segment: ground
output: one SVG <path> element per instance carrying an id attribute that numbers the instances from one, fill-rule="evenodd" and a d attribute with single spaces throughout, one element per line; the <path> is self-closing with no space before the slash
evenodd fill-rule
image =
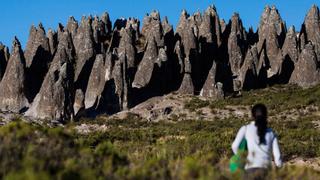
<path id="1" fill-rule="evenodd" d="M 40 125 L 34 120 L 27 119 L 13 115 L 1 115 L 3 125 L 0 129 L 0 177 L 7 179 L 15 179 L 19 178 L 28 179 L 68 179 L 72 178 L 85 179 L 111 178 L 116 179 L 238 179 L 240 174 L 232 175 L 228 170 L 228 161 L 232 154 L 231 149 L 231 144 L 238 129 L 250 121 L 250 107 L 256 103 L 265 103 L 269 109 L 269 124 L 278 134 L 285 167 L 278 169 L 273 169 L 270 175 L 270 179 L 318 179 L 320 175 L 320 120 L 320 87 L 305 89 L 289 86 L 278 86 L 247 92 L 243 92 L 241 97 L 232 97 L 217 101 L 193 96 L 183 96 L 175 94 L 171 94 L 161 97 L 155 97 L 128 111 L 119 113 L 112 116 L 100 116 L 94 119 L 84 119 L 63 125 L 56 125 L 43 123 Z"/>

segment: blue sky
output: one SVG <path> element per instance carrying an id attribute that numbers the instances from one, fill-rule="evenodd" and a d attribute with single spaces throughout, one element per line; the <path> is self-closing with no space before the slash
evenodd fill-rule
<path id="1" fill-rule="evenodd" d="M 198 10 L 203 11 L 211 4 L 215 4 L 220 17 L 228 21 L 234 12 L 239 12 L 246 28 L 252 26 L 256 29 L 264 8 L 267 4 L 272 5 L 276 5 L 280 12 L 282 17 L 286 22 L 288 26 L 295 25 L 298 31 L 302 23 L 307 12 L 313 3 L 320 6 L 320 0 L 1 0 L 0 41 L 10 47 L 12 39 L 16 35 L 20 40 L 24 47 L 28 38 L 30 26 L 42 22 L 46 29 L 51 28 L 56 29 L 59 22 L 65 24 L 69 16 L 73 15 L 79 21 L 82 15 L 100 15 L 106 11 L 110 14 L 112 21 L 121 17 L 134 17 L 138 18 L 142 21 L 145 14 L 154 10 L 159 10 L 162 17 L 168 15 L 169 22 L 175 26 L 177 24 L 182 9 L 186 9 L 190 14 Z"/>

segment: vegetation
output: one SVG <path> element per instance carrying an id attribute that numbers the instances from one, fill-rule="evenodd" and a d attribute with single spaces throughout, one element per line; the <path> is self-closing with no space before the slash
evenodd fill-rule
<path id="1" fill-rule="evenodd" d="M 270 112 L 274 113 L 296 108 L 298 108 L 310 105 L 315 105 L 320 106 L 320 86 L 312 87 L 314 88 L 305 89 L 298 87 L 294 86 L 282 85 L 277 85 L 275 86 L 263 89 L 247 91 L 242 92 L 242 96 L 237 98 L 230 97 L 223 100 L 214 101 L 210 105 L 211 108 L 222 108 L 228 105 L 248 105 L 250 106 L 257 103 L 263 103 L 267 105 L 270 111 Z"/>
<path id="2" fill-rule="evenodd" d="M 228 161 L 232 154 L 230 146 L 238 129 L 244 124 L 248 123 L 248 119 L 242 119 L 233 117 L 228 119 L 216 119 L 209 121 L 197 120 L 148 122 L 131 113 L 126 119 L 109 119 L 102 117 L 70 124 L 63 128 L 59 127 L 51 128 L 29 124 L 18 119 L 0 128 L 0 179 L 7 179 L 148 179 L 235 179 L 240 178 L 241 174 L 231 175 L 228 170 Z M 320 157 L 320 130 L 315 127 L 314 123 L 318 118 L 313 115 L 309 115 L 293 121 L 271 121 L 270 126 L 275 129 L 279 136 L 281 148 L 285 162 L 296 157 L 309 158 Z M 250 95 L 245 93 L 242 98 L 226 100 L 230 104 L 219 104 L 222 105 L 247 105 L 257 102 L 264 102 L 270 107 L 281 98 L 281 102 L 276 108 L 272 108 L 272 111 L 311 104 L 317 105 L 319 101 L 311 90 L 287 89 L 282 92 L 281 88 L 277 92 L 269 95 L 262 90 L 256 91 Z M 320 177 L 320 173 L 307 167 L 299 167 L 286 165 L 284 168 L 271 170 L 270 179 L 316 179 Z M 104 125 L 108 128 L 104 131 L 93 131 L 89 133 L 80 133 L 75 130 L 82 123 L 97 125 Z M 217 105 L 223 101 L 209 102 L 196 99 L 185 106 L 194 112 L 203 107 Z M 318 89 L 314 89 L 314 93 L 318 93 Z"/>

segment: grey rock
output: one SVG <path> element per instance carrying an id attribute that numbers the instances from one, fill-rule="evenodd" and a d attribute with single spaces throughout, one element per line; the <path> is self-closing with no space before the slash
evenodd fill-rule
<path id="1" fill-rule="evenodd" d="M 143 58 L 138 67 L 138 69 L 135 75 L 134 82 L 133 80 L 132 86 L 137 88 L 141 88 L 147 86 L 150 82 L 152 75 L 154 71 L 154 64 L 158 56 L 158 52 L 156 43 L 154 37 L 151 37 L 148 41 L 147 48 Z"/>
<path id="2" fill-rule="evenodd" d="M 100 18 L 103 23 L 104 27 L 103 28 L 106 34 L 111 34 L 112 30 L 112 24 L 110 20 L 109 14 L 106 12 L 104 12 L 101 17 L 102 18 Z"/>
<path id="3" fill-rule="evenodd" d="M 305 87 L 310 87 L 316 85 L 320 83 L 320 72 L 319 70 L 317 58 L 314 47 L 312 43 L 308 43 L 300 54 L 298 62 L 295 64 L 295 68 L 292 74 L 290 81 L 290 83 L 300 85 L 298 86 Z"/>
<path id="4" fill-rule="evenodd" d="M 34 100 L 33 99 L 39 91 L 44 78 L 48 70 L 49 66 L 50 63 L 52 59 L 50 49 L 49 40 L 46 36 L 44 28 L 40 22 L 38 29 L 33 26 L 31 28 L 29 37 L 24 55 L 26 60 L 27 73 L 26 80 L 28 83 L 26 84 L 27 92 L 27 96 L 29 100 L 30 101 Z"/>
<path id="5" fill-rule="evenodd" d="M 108 13 L 105 12 L 100 18 L 96 16 L 94 18 L 93 23 L 92 21 L 93 36 L 96 46 L 96 51 L 99 53 L 103 53 L 106 51 L 107 47 L 106 48 L 107 41 L 111 35 L 111 21 L 110 21 Z"/>
<path id="6" fill-rule="evenodd" d="M 207 43 L 215 43 L 218 48 L 220 46 L 222 42 L 221 35 L 221 31 L 220 20 L 218 15 L 214 6 L 210 6 L 205 12 L 203 15 L 201 24 L 199 27 L 199 36 L 203 38 L 205 38 Z"/>
<path id="7" fill-rule="evenodd" d="M 247 52 L 246 57 L 244 61 L 243 65 L 240 70 L 240 74 L 238 79 L 240 80 L 241 84 L 241 89 L 247 90 L 250 89 L 257 88 L 257 82 L 260 69 L 258 69 L 259 63 L 258 52 L 256 44 L 255 45 L 249 48 Z"/>
<path id="8" fill-rule="evenodd" d="M 175 45 L 174 52 L 176 55 L 178 59 L 178 63 L 180 68 L 180 74 L 183 74 L 184 72 L 184 55 L 183 55 L 181 42 L 178 40 Z"/>
<path id="9" fill-rule="evenodd" d="M 242 66 L 244 59 L 244 53 L 246 49 L 246 43 L 245 45 L 246 39 L 246 33 L 243 27 L 242 22 L 239 16 L 240 15 L 236 13 L 232 16 L 231 23 L 231 32 L 229 36 L 228 43 L 228 47 L 229 61 L 233 75 L 234 76 L 239 76 L 241 66 Z"/>
<path id="10" fill-rule="evenodd" d="M 293 62 L 297 62 L 298 61 L 299 53 L 299 41 L 297 35 L 295 31 L 295 27 L 293 26 L 294 27 L 290 27 L 286 35 L 286 40 L 285 38 L 284 44 L 282 48 L 283 54 L 283 56 L 289 56 L 290 58 Z"/>
<path id="11" fill-rule="evenodd" d="M 75 82 L 78 81 L 79 77 L 81 73 L 86 74 L 82 76 L 89 76 L 89 74 L 84 72 L 92 68 L 90 67 L 84 67 L 87 66 L 92 65 L 92 63 L 94 59 L 95 54 L 94 47 L 93 34 L 91 24 L 91 17 L 85 18 L 87 17 L 82 17 L 81 23 L 79 27 L 76 35 L 73 40 L 76 53 L 77 57 L 76 62 L 75 75 L 75 79 L 74 77 Z"/>
<path id="12" fill-rule="evenodd" d="M 135 67 L 136 55 L 136 50 L 134 46 L 134 40 L 133 35 L 134 31 L 132 27 L 130 25 L 129 27 L 125 29 L 123 28 L 121 29 L 120 34 L 121 37 L 119 46 L 118 50 L 119 56 L 124 56 L 124 57 L 126 61 L 127 68 L 133 68 Z"/>
<path id="13" fill-rule="evenodd" d="M 8 111 L 18 113 L 22 111 L 28 107 L 29 103 L 26 97 L 25 78 L 26 80 L 25 67 L 25 61 L 24 57 L 19 40 L 15 36 L 12 46 L 12 52 L 9 60 L 7 66 L 5 73 L 0 84 L 0 111 Z"/>
<path id="14" fill-rule="evenodd" d="M 169 24 L 168 19 L 169 18 L 165 17 L 162 22 L 163 33 L 165 37 L 166 35 L 167 34 L 173 32 L 173 26 Z"/>
<path id="15" fill-rule="evenodd" d="M 56 51 L 56 50 L 58 43 L 58 36 L 57 32 L 56 32 L 51 29 L 49 29 L 47 35 L 49 42 L 50 50 L 52 57 Z"/>
<path id="16" fill-rule="evenodd" d="M 66 30 L 68 30 L 69 34 L 70 32 L 71 34 L 72 39 L 74 39 L 77 33 L 78 27 L 79 27 L 78 23 L 72 15 L 70 18 L 69 16 L 69 19 L 67 23 Z"/>
<path id="17" fill-rule="evenodd" d="M 319 8 L 315 5 L 313 5 L 306 16 L 302 28 L 300 37 L 301 41 L 301 49 L 303 49 L 303 46 L 309 42 L 310 40 L 314 46 L 318 61 L 320 61 L 320 15 Z"/>
<path id="18" fill-rule="evenodd" d="M 223 84 L 221 83 L 216 82 L 216 78 L 217 68 L 216 62 L 214 62 L 209 72 L 208 76 L 202 89 L 200 93 L 200 97 L 201 96 L 214 99 L 220 99 L 224 97 L 223 86 Z"/>
<path id="19" fill-rule="evenodd" d="M 225 31 L 227 27 L 227 25 L 224 19 L 220 20 L 221 33 L 224 34 Z"/>
<path id="20" fill-rule="evenodd" d="M 128 98 L 129 94 L 129 90 L 127 81 L 126 76 L 126 70 L 124 62 L 122 59 L 116 61 L 114 67 L 112 75 L 113 73 L 113 75 L 115 87 L 115 94 L 116 94 L 118 99 L 119 105 L 120 110 L 125 110 L 129 108 Z"/>
<path id="21" fill-rule="evenodd" d="M 73 107 L 75 117 L 78 117 L 84 114 L 85 108 L 85 97 L 84 93 L 81 89 L 77 89 L 75 92 L 74 102 Z"/>
<path id="22" fill-rule="evenodd" d="M 105 58 L 103 54 L 98 54 L 96 57 L 91 73 L 89 79 L 87 89 L 85 95 L 85 108 L 87 109 L 92 108 L 97 105 L 103 91 L 105 87 L 106 80 L 105 77 L 106 73 L 105 62 Z"/>
<path id="23" fill-rule="evenodd" d="M 273 5 L 271 9 L 268 5 L 267 6 L 261 18 L 259 29 L 258 33 L 259 33 L 258 51 L 261 52 L 263 47 L 264 49 L 265 47 L 266 56 L 264 60 L 267 61 L 266 64 L 268 64 L 269 68 L 268 73 L 268 77 L 271 77 L 279 74 L 283 60 L 281 52 L 282 42 L 283 37 L 286 32 L 285 24 L 284 24 L 278 11 Z"/>
<path id="24" fill-rule="evenodd" d="M 68 32 L 64 32 L 64 33 L 60 35 L 59 43 L 57 51 L 50 66 L 49 71 L 46 76 L 39 93 L 38 93 L 33 102 L 31 107 L 24 115 L 32 117 L 43 120 L 41 119 L 58 120 L 64 122 L 68 121 L 72 119 L 74 115 L 73 106 L 74 98 L 73 75 L 74 71 L 73 66 L 73 57 L 68 54 L 69 49 L 71 41 L 71 36 Z"/>
<path id="25" fill-rule="evenodd" d="M 156 43 L 158 47 L 164 47 L 163 30 L 161 22 L 160 15 L 158 11 L 153 11 L 151 14 L 146 16 L 143 21 L 143 26 L 141 32 L 145 37 L 147 40 L 151 38 L 152 35 L 155 39 Z"/>
<path id="26" fill-rule="evenodd" d="M 194 86 L 192 81 L 191 74 L 189 73 L 185 73 L 183 77 L 183 79 L 180 87 L 178 91 L 178 93 L 182 94 L 193 95 L 194 93 Z"/>
<path id="27" fill-rule="evenodd" d="M 192 75 L 192 62 L 196 62 L 197 60 L 197 40 L 195 36 L 193 28 L 189 25 L 182 22 L 180 22 L 180 25 L 184 24 L 186 26 L 181 35 L 180 33 L 183 48 L 184 52 L 182 53 L 184 56 L 179 58 L 183 59 L 183 68 L 184 66 L 183 73 L 184 73 L 181 85 L 178 91 L 179 93 L 184 94 L 193 94 L 194 92 L 194 87 L 192 78 L 191 73 Z M 179 53 L 179 49 L 177 49 L 178 51 L 177 52 Z M 180 50 L 182 49 L 180 46 Z M 184 16 L 184 14 L 181 15 Z"/>
<path id="28" fill-rule="evenodd" d="M 50 51 L 49 40 L 46 36 L 45 31 L 41 23 L 40 23 L 38 28 L 36 28 L 33 26 L 31 27 L 29 37 L 24 55 L 25 56 L 26 64 L 27 67 L 30 67 L 33 62 L 42 60 L 40 61 L 46 62 L 50 61 Z"/>
<path id="29" fill-rule="evenodd" d="M 7 49 L 4 45 L 0 43 L 0 82 L 5 72 L 7 64 L 9 54 L 8 53 L 6 49 Z"/>
<path id="30" fill-rule="evenodd" d="M 140 36 L 140 21 L 137 19 L 133 18 L 129 18 L 126 25 L 126 29 L 128 29 L 132 28 L 133 30 L 133 39 L 137 40 Z"/>

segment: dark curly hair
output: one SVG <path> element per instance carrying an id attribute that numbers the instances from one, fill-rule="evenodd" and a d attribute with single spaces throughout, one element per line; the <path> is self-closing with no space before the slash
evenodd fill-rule
<path id="1" fill-rule="evenodd" d="M 252 109 L 252 117 L 254 118 L 256 127 L 257 127 L 257 133 L 259 137 L 260 143 L 261 144 L 266 144 L 265 135 L 267 131 L 267 124 L 268 126 L 267 117 L 267 107 L 263 104 L 256 104 Z"/>

